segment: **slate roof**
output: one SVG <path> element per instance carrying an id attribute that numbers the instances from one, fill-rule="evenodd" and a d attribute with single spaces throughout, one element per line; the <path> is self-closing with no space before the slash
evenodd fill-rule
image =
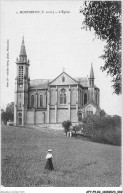
<path id="1" fill-rule="evenodd" d="M 89 87 L 89 81 L 87 77 L 78 77 L 74 79 L 82 86 L 85 87 Z M 95 85 L 94 86 L 95 88 L 99 88 Z"/>
<path id="2" fill-rule="evenodd" d="M 88 78 L 86 77 L 78 77 L 74 79 L 78 82 L 78 83 L 84 87 L 89 87 L 89 85 Z"/>
<path id="3" fill-rule="evenodd" d="M 34 80 L 30 80 L 30 88 L 35 89 L 47 89 L 48 87 L 48 83 L 52 82 L 54 80 L 52 79 L 38 79 Z M 78 82 L 81 86 L 85 87 L 89 87 L 89 82 L 87 77 L 78 77 L 73 79 Z M 94 86 L 95 88 L 99 88 L 95 85 Z"/>
<path id="4" fill-rule="evenodd" d="M 30 88 L 33 89 L 47 89 L 48 87 L 48 82 L 52 81 L 51 80 L 45 79 L 38 79 L 34 80 L 30 80 Z"/>

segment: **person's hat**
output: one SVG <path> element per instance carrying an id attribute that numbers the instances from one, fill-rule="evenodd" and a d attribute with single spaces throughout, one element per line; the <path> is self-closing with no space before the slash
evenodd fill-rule
<path id="1" fill-rule="evenodd" d="M 51 148 L 50 150 L 49 148 L 48 152 L 52 152 Z"/>

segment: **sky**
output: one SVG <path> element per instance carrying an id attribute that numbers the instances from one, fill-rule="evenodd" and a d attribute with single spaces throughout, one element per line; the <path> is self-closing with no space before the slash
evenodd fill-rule
<path id="1" fill-rule="evenodd" d="M 106 72 L 102 72 L 99 67 L 104 66 L 104 61 L 99 58 L 103 53 L 105 43 L 106 42 L 96 38 L 93 31 L 87 31 L 82 28 L 82 22 L 84 18 L 82 14 L 78 12 L 84 1 L 49 1 L 2 1 L 1 4 L 1 108 L 5 108 L 8 103 L 14 101 L 15 80 L 16 74 L 16 59 L 19 55 L 23 35 L 24 37 L 27 56 L 30 61 L 29 74 L 31 80 L 36 79 L 53 79 L 59 75 L 64 69 L 67 74 L 74 78 L 79 77 L 88 77 L 90 73 L 91 62 L 93 65 L 95 80 L 95 85 L 100 88 L 100 107 L 105 110 L 107 114 L 114 115 L 122 115 L 121 95 L 114 95 L 111 81 L 111 77 L 107 76 Z M 7 82 L 6 83 L 7 76 L 7 65 L 9 65 L 9 76 L 8 74 L 9 84 L 6 88 Z M 36 13 L 31 13 L 28 11 L 33 11 Z"/>

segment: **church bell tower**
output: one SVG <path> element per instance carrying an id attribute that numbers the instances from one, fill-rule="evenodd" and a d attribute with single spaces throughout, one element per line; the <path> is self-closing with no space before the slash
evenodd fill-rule
<path id="1" fill-rule="evenodd" d="M 14 124 L 17 125 L 22 125 L 22 126 L 27 123 L 27 117 L 26 119 L 28 104 L 28 94 L 29 76 L 29 60 L 27 60 L 27 56 L 25 47 L 24 38 L 23 36 L 21 47 L 19 58 L 16 59 L 16 67 L 17 71 L 16 75 L 17 75 L 15 79 L 15 97 L 14 114 Z"/>

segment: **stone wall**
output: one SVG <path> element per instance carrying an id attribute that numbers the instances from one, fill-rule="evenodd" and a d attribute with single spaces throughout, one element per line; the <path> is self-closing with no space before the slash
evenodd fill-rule
<path id="1" fill-rule="evenodd" d="M 76 111 L 76 109 L 71 109 L 71 122 L 78 122 L 78 117 Z"/>
<path id="2" fill-rule="evenodd" d="M 55 109 L 51 109 L 50 112 L 50 123 L 55 123 Z"/>
<path id="3" fill-rule="evenodd" d="M 58 109 L 57 112 L 57 119 L 58 123 L 60 123 L 66 120 L 70 120 L 69 115 L 69 110 L 67 109 Z"/>
<path id="4" fill-rule="evenodd" d="M 45 123 L 45 112 L 43 111 L 37 111 L 35 112 L 36 116 L 35 114 L 36 118 L 36 124 L 40 124 Z"/>
<path id="5" fill-rule="evenodd" d="M 34 124 L 34 112 L 32 111 L 27 111 L 27 124 Z"/>

